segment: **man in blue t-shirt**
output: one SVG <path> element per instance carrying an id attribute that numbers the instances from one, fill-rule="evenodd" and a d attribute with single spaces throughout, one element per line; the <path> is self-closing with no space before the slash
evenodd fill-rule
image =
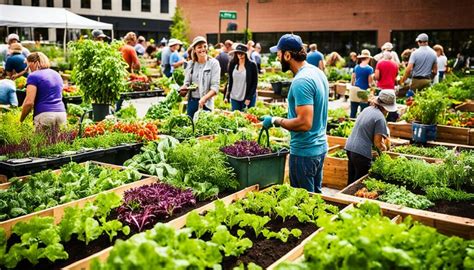
<path id="1" fill-rule="evenodd" d="M 327 149 L 327 142 L 326 133 L 329 87 L 328 81 L 324 73 L 319 69 L 311 65 L 306 62 L 306 55 L 301 38 L 297 35 L 287 34 L 280 38 L 278 45 L 271 48 L 270 51 L 276 54 L 281 63 L 283 72 L 291 70 L 295 76 L 291 84 L 288 95 L 288 119 L 268 116 L 264 116 L 263 127 L 267 129 L 273 126 L 280 126 L 290 131 L 291 135 L 290 148 L 290 160 L 289 164 L 290 174 L 290 182 L 293 187 L 304 188 L 311 192 L 316 192 L 321 193 L 322 173 L 324 160 Z"/>
<path id="2" fill-rule="evenodd" d="M 311 51 L 308 53 L 306 61 L 310 64 L 315 65 L 313 66 L 319 67 L 323 72 L 325 67 L 324 62 L 324 58 L 323 54 L 318 51 L 317 48 L 317 44 L 309 44 L 311 45 L 309 47 Z"/>
<path id="3" fill-rule="evenodd" d="M 170 74 L 172 74 L 176 68 L 178 68 L 183 65 L 185 61 L 183 57 L 179 54 L 182 44 L 182 42 L 176 39 L 170 39 L 170 40 L 168 45 L 171 51 L 171 54 L 169 59 L 169 63 L 171 67 Z"/>
<path id="4" fill-rule="evenodd" d="M 18 102 L 16 92 L 16 86 L 14 81 L 6 79 L 2 79 L 4 80 L 0 80 L 0 105 L 5 105 L 18 106 Z"/>

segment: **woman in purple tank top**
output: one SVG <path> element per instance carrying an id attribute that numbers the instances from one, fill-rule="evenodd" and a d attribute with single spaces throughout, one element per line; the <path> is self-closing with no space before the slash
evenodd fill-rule
<path id="1" fill-rule="evenodd" d="M 27 63 L 31 72 L 27 79 L 26 97 L 22 107 L 22 113 L 20 121 L 24 121 L 28 114 L 33 110 L 34 123 L 36 130 L 40 130 L 46 128 L 54 126 L 59 126 L 65 124 L 67 119 L 65 107 L 62 101 L 62 97 L 63 81 L 59 73 L 51 69 L 49 60 L 46 55 L 40 52 L 33 52 L 27 58 Z"/>

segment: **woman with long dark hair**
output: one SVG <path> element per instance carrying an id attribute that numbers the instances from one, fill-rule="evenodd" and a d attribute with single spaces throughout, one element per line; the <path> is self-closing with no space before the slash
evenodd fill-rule
<path id="1" fill-rule="evenodd" d="M 227 103 L 230 99 L 232 111 L 237 110 L 242 111 L 246 109 L 255 106 L 256 100 L 258 77 L 257 65 L 248 58 L 247 50 L 248 51 L 246 46 L 242 44 L 236 44 L 233 52 L 234 56 L 228 68 L 229 79 L 227 89 L 225 96 L 225 100 Z"/>

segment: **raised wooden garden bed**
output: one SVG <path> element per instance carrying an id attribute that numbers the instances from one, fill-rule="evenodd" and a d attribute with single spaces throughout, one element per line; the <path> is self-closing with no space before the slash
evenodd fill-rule
<path id="1" fill-rule="evenodd" d="M 104 262 L 108 258 L 109 254 L 113 247 L 111 246 L 101 251 L 91 255 L 90 256 L 78 261 L 61 269 L 79 270 L 90 269 L 91 264 L 93 260 L 98 260 Z M 245 197 L 247 193 L 254 191 L 258 191 L 258 185 L 253 185 L 255 186 L 248 187 L 242 190 L 227 196 L 227 197 L 220 199 L 227 205 L 237 200 Z M 187 212 L 186 214 L 174 219 L 167 222 L 167 224 L 176 229 L 184 228 L 188 214 Z M 214 208 L 214 204 L 211 202 L 195 210 L 199 213 L 203 213 Z"/>
<path id="2" fill-rule="evenodd" d="M 472 218 L 474 206 L 472 203 L 466 202 L 462 203 L 448 202 L 439 202 L 436 205 L 425 210 L 416 209 L 388 203 L 376 200 L 362 198 L 354 196 L 357 191 L 366 186 L 361 182 L 369 176 L 366 175 L 339 192 L 337 196 L 350 202 L 359 203 L 368 200 L 376 202 L 381 206 L 384 211 L 389 211 L 395 214 L 398 214 L 404 217 L 410 215 L 416 220 L 421 222 L 426 225 L 434 227 L 444 234 L 451 235 L 456 235 L 470 239 L 474 239 L 474 219 Z"/>
<path id="3" fill-rule="evenodd" d="M 60 222 L 63 216 L 65 208 L 78 206 L 83 207 L 87 202 L 94 201 L 99 194 L 109 192 L 113 192 L 119 195 L 123 194 L 127 190 L 141 186 L 153 183 L 158 181 L 157 177 L 142 174 L 142 179 L 132 183 L 127 184 L 108 190 L 77 200 L 66 203 L 40 211 L 21 216 L 0 222 L 0 227 L 4 229 L 7 236 L 9 236 L 14 225 L 20 222 L 24 222 L 29 220 L 37 216 L 41 216 L 43 217 L 50 216 L 54 217 L 56 224 Z M 106 167 L 114 168 L 118 170 L 124 169 L 123 167 L 114 165 L 91 161 L 93 163 Z M 7 189 L 10 185 L 10 183 L 5 183 L 0 185 L 0 189 Z M 28 181 L 28 176 L 24 176 L 20 178 L 24 181 Z M 61 170 L 56 170 L 53 172 L 59 174 Z"/>
<path id="4" fill-rule="evenodd" d="M 474 133 L 473 129 L 440 125 L 437 125 L 437 134 L 436 141 L 466 145 L 474 145 Z M 401 122 L 393 123 L 389 121 L 388 126 L 390 130 L 390 135 L 393 137 L 398 137 L 408 139 L 412 139 L 412 127 L 411 123 Z"/>
<path id="5" fill-rule="evenodd" d="M 296 262 L 302 260 L 304 255 L 304 249 L 305 245 L 311 241 L 317 234 L 321 232 L 325 228 L 319 228 L 319 229 L 301 242 L 298 246 L 294 248 L 289 252 L 278 260 L 268 267 L 265 269 L 270 270 L 271 270 L 275 269 L 278 265 L 284 262 Z M 392 218 L 393 222 L 398 224 L 402 221 L 402 217 L 398 215 Z M 352 208 L 353 208 L 353 204 L 351 204 L 340 212 L 345 211 L 346 211 Z M 334 200 L 334 198 L 323 196 L 325 200 L 330 199 L 330 200 Z M 347 202 L 339 201 L 339 203 L 345 203 Z M 331 219 L 333 220 L 337 217 L 335 216 Z"/>
<path id="6" fill-rule="evenodd" d="M 332 188 L 338 189 L 342 189 L 347 186 L 348 178 L 348 159 L 344 158 L 339 158 L 330 156 L 330 154 L 344 149 L 344 146 L 336 145 L 328 149 L 328 156 L 327 154 L 324 161 L 323 172 L 323 178 L 322 185 Z"/>
<path id="7" fill-rule="evenodd" d="M 332 146 L 336 146 L 336 145 L 344 147 L 346 143 L 347 139 L 348 138 L 340 137 L 339 137 L 328 135 L 327 136 L 328 145 L 331 147 Z"/>

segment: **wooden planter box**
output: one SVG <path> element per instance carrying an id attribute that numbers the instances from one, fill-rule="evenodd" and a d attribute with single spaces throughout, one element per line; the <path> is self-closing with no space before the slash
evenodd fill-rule
<path id="1" fill-rule="evenodd" d="M 323 178 L 322 185 L 328 187 L 338 189 L 342 189 L 347 186 L 348 178 L 348 159 L 338 158 L 329 156 L 329 154 L 336 152 L 344 148 L 344 146 L 335 145 L 337 146 L 332 147 L 328 150 L 328 154 L 324 160 L 323 173 Z"/>
<path id="2" fill-rule="evenodd" d="M 336 146 L 336 145 L 344 147 L 346 143 L 347 139 L 348 138 L 340 137 L 339 137 L 328 135 L 327 136 L 328 145 L 331 147 L 332 146 Z"/>
<path id="3" fill-rule="evenodd" d="M 346 94 L 347 88 L 347 84 L 345 83 L 336 83 L 335 86 L 335 90 L 336 94 L 343 96 L 347 95 Z"/>
<path id="4" fill-rule="evenodd" d="M 470 100 L 471 101 L 467 101 L 455 107 L 455 109 L 460 111 L 467 112 L 474 112 L 474 101 Z"/>
<path id="5" fill-rule="evenodd" d="M 90 269 L 92 261 L 97 259 L 101 262 L 106 261 L 113 247 L 112 246 L 95 254 L 83 259 L 63 268 L 63 269 L 76 270 Z M 259 188 L 258 185 L 254 185 L 232 194 L 226 197 L 221 199 L 224 203 L 224 204 L 228 205 L 237 200 L 241 199 L 245 197 L 247 193 L 254 191 L 258 191 Z M 190 212 L 166 223 L 170 226 L 176 229 L 182 228 L 185 226 L 187 217 Z M 199 213 L 203 213 L 214 208 L 214 202 L 209 203 L 195 210 Z"/>
<path id="6" fill-rule="evenodd" d="M 405 217 L 409 215 L 415 220 L 432 227 L 436 228 L 441 233 L 449 235 L 456 235 L 468 239 L 474 239 L 474 219 L 439 213 L 406 207 L 375 200 L 357 197 L 352 195 L 360 188 L 363 187 L 362 181 L 369 176 L 366 175 L 339 192 L 336 196 L 349 202 L 356 203 L 360 203 L 367 200 L 378 203 L 380 205 L 384 212 L 388 212 Z"/>
<path id="7" fill-rule="evenodd" d="M 83 260 L 79 261 L 62 269 L 79 270 L 90 269 L 90 265 L 93 259 L 97 259 L 102 262 L 107 259 L 112 248 L 110 247 Z M 241 199 L 245 197 L 247 193 L 254 191 L 258 191 L 258 186 L 256 185 L 247 188 L 222 199 L 221 200 L 227 205 L 228 205 L 237 200 Z M 353 207 L 351 203 L 340 199 L 336 197 L 332 196 L 320 195 L 327 202 L 337 204 L 343 206 L 342 212 L 347 210 Z M 321 228 L 315 232 L 305 239 L 296 247 L 288 253 L 281 258 L 287 258 L 287 256 L 292 256 L 295 250 L 301 249 L 301 253 L 304 246 L 315 234 L 321 230 Z M 179 229 L 185 226 L 187 214 L 172 221 L 167 223 L 176 229 Z M 196 210 L 200 213 L 208 210 L 213 209 L 214 205 L 215 204 L 211 203 Z M 274 265 L 281 260 L 281 259 L 274 263 Z M 266 192 L 267 189 L 262 191 L 262 192 Z M 336 214 L 333 218 L 337 218 Z"/>
<path id="8" fill-rule="evenodd" d="M 466 145 L 474 145 L 474 129 L 455 127 L 441 125 L 437 125 L 437 136 L 436 141 Z M 397 122 L 398 123 L 389 122 L 388 127 L 390 130 L 390 135 L 393 137 L 399 137 L 407 139 L 412 139 L 412 127 L 411 123 Z"/>
<path id="9" fill-rule="evenodd" d="M 13 226 L 19 222 L 24 222 L 29 220 L 36 216 L 40 216 L 44 217 L 49 216 L 53 216 L 56 224 L 60 222 L 63 216 L 65 208 L 70 207 L 78 206 L 83 207 L 87 202 L 94 201 L 99 194 L 109 192 L 113 192 L 119 195 L 123 194 L 127 190 L 144 185 L 150 184 L 158 181 L 158 178 L 148 175 L 142 174 L 142 179 L 131 183 L 127 184 L 108 190 L 77 200 L 62 204 L 46 209 L 36 212 L 14 218 L 0 222 L 0 227 L 4 229 L 7 236 L 10 236 Z M 102 165 L 102 166 L 114 168 L 118 170 L 123 169 L 123 167 L 114 165 L 91 161 L 93 163 Z M 0 189 L 7 189 L 10 185 L 10 183 L 2 184 Z M 23 181 L 27 181 L 28 176 L 21 177 Z M 60 170 L 55 170 L 54 173 L 60 173 Z"/>
<path id="10" fill-rule="evenodd" d="M 304 240 L 300 244 L 278 260 L 268 267 L 267 270 L 271 270 L 275 269 L 278 265 L 284 262 L 298 262 L 304 259 L 303 257 L 304 255 L 304 249 L 305 245 L 311 241 L 317 234 L 324 230 L 324 228 L 319 229 Z M 402 222 L 402 217 L 398 215 L 392 218 L 392 222 L 393 222 L 398 224 Z M 353 208 L 353 204 L 351 204 L 344 209 L 340 212 L 344 212 L 352 208 Z M 334 216 L 331 220 L 335 220 L 338 216 Z M 348 203 L 344 201 L 343 201 L 339 201 L 339 203 Z M 323 196 L 326 201 L 328 199 L 324 196 Z M 331 198 L 332 201 L 335 198 Z"/>

